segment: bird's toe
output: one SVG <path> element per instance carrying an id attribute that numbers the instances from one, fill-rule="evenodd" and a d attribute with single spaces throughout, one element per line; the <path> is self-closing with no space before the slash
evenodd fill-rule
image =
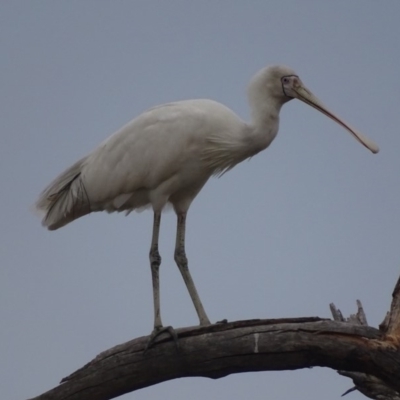
<path id="1" fill-rule="evenodd" d="M 179 352 L 179 349 L 178 336 L 175 330 L 172 326 L 167 326 L 165 327 L 161 326 L 159 327 L 155 327 L 150 336 L 143 353 L 145 355 L 148 350 L 156 343 L 156 339 L 162 334 L 164 333 L 168 333 L 172 339 L 174 341 L 177 352 Z"/>

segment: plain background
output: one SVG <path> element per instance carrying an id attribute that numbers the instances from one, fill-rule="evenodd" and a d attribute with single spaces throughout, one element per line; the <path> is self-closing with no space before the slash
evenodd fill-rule
<path id="1" fill-rule="evenodd" d="M 47 232 L 30 209 L 42 189 L 60 172 L 94 148 L 111 133 L 150 106 L 173 100 L 204 97 L 219 100 L 247 120 L 249 116 L 245 87 L 252 75 L 266 64 L 287 64 L 296 70 L 304 82 L 325 104 L 380 145 L 381 153 L 372 155 L 342 128 L 313 109 L 296 100 L 282 107 L 280 132 L 270 148 L 218 179 L 211 179 L 191 207 L 188 219 L 187 250 L 191 270 L 210 320 L 313 316 L 330 317 L 328 305 L 332 301 L 347 315 L 356 310 L 355 299 L 362 299 L 370 325 L 377 326 L 387 312 L 400 265 L 399 116 L 400 86 L 399 1 L 340 0 L 332 1 L 209 1 L 150 0 L 114 1 L 2 1 L 0 5 L 1 86 L 0 95 L 0 180 L 1 186 L 0 257 L 0 398 L 10 400 L 24 399 L 44 392 L 105 349 L 152 331 L 153 310 L 148 255 L 152 222 L 151 212 L 125 216 L 99 213 L 85 217 L 56 232 Z M 353 384 L 329 369 L 316 368 L 302 371 L 237 374 L 215 381 L 201 378 L 179 379 L 120 397 L 126 399 L 275 399 L 336 399 Z M 161 268 L 162 314 L 164 323 L 179 327 L 198 324 L 196 315 L 173 259 L 176 217 L 170 212 L 162 217 L 160 248 L 163 261 Z M 348 399 L 360 399 L 364 396 L 353 392 Z"/>

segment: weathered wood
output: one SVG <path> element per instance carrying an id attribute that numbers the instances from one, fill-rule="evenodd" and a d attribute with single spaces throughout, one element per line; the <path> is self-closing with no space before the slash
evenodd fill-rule
<path id="1" fill-rule="evenodd" d="M 344 318 L 342 313 L 341 313 L 340 309 L 337 309 L 335 305 L 332 303 L 330 305 L 330 309 L 333 317 L 335 321 L 347 322 L 352 324 L 359 325 L 368 326 L 366 315 L 362 306 L 362 304 L 360 300 L 356 300 L 357 306 L 357 313 L 355 314 L 351 314 L 349 318 Z"/>
<path id="2" fill-rule="evenodd" d="M 62 384 L 46 393 L 31 400 L 81 400 L 85 399 L 98 400 L 111 399 L 123 394 L 158 383 L 180 377 L 199 376 L 215 379 L 235 373 L 255 371 L 288 370 L 318 366 L 330 367 L 336 370 L 360 372 L 373 375 L 394 390 L 400 391 L 400 354 L 397 348 L 383 340 L 383 333 L 371 327 L 315 318 L 299 318 L 295 319 L 240 321 L 203 327 L 177 329 L 180 347 L 179 353 L 168 335 L 161 335 L 154 346 L 143 357 L 143 351 L 149 337 L 141 337 L 117 346 L 102 353 L 82 368 L 64 379 Z"/>
<path id="3" fill-rule="evenodd" d="M 387 326 L 387 332 L 386 330 L 388 340 L 392 340 L 397 346 L 400 346 L 400 277 L 399 277 L 392 295 L 392 299 L 391 308 L 389 314 L 389 320 Z"/>
<path id="4" fill-rule="evenodd" d="M 343 396 L 354 390 L 357 390 L 364 394 L 367 397 L 376 400 L 400 400 L 400 396 L 399 392 L 387 386 L 385 382 L 378 378 L 372 375 L 357 372 L 341 371 L 337 371 L 340 375 L 351 378 L 356 386 L 348 390 L 341 396 Z"/>
<path id="5" fill-rule="evenodd" d="M 355 390 L 359 391 L 369 398 L 377 400 L 400 400 L 400 396 L 399 392 L 395 390 L 380 379 L 373 375 L 359 372 L 343 371 L 338 371 L 338 374 L 351 378 L 355 386 L 344 393 L 343 396 Z M 344 318 L 340 310 L 332 303 L 330 307 L 333 317 L 335 321 L 340 321 L 355 325 L 368 326 L 366 316 L 361 301 L 357 300 L 357 314 L 351 314 L 349 318 Z M 384 321 L 380 326 L 380 332 L 386 332 L 390 312 L 389 312 Z M 386 320 L 386 329 L 382 329 L 383 325 Z"/>

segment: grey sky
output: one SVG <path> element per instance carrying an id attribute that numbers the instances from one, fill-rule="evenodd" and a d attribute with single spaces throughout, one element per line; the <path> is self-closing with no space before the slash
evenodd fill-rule
<path id="1" fill-rule="evenodd" d="M 333 301 L 347 314 L 355 311 L 355 299 L 362 299 L 370 324 L 378 326 L 389 306 L 391 292 L 399 273 L 400 258 L 399 123 L 400 2 L 359 0 L 313 1 L 152 1 L 2 1 L 0 5 L 1 87 L 0 96 L 1 134 L 0 159 L 1 201 L 0 256 L 0 384 L 1 398 L 12 400 L 29 398 L 55 386 L 61 379 L 109 347 L 152 331 L 152 305 L 150 272 L 148 261 L 152 216 L 150 212 L 125 216 L 99 213 L 87 216 L 56 232 L 47 232 L 29 209 L 41 190 L 60 172 L 99 144 L 103 139 L 149 106 L 173 100 L 202 97 L 221 101 L 247 120 L 249 115 L 245 90 L 251 75 L 267 64 L 285 63 L 296 70 L 304 82 L 325 104 L 380 145 L 381 153 L 373 155 L 355 141 L 345 130 L 297 100 L 282 107 L 280 132 L 270 148 L 222 177 L 209 182 L 193 204 L 188 217 L 187 248 L 191 271 L 206 310 L 211 320 L 311 316 L 330 317 L 328 304 Z M 243 399 L 337 399 L 352 383 L 325 368 L 301 371 L 234 375 L 215 381 L 199 378 L 176 380 L 120 397 L 126 399 Z M 175 215 L 163 214 L 160 239 L 162 315 L 164 323 L 179 327 L 197 324 L 197 317 L 173 259 Z M 351 399 L 364 398 L 353 393 Z"/>

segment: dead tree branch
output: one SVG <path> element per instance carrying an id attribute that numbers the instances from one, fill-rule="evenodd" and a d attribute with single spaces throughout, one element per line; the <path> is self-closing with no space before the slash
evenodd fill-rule
<path id="1" fill-rule="evenodd" d="M 386 337 L 387 340 L 392 340 L 399 348 L 400 340 L 400 277 L 399 277 L 392 295 L 392 300 L 391 307 L 388 318 L 387 327 L 385 331 L 387 336 Z"/>
<path id="2" fill-rule="evenodd" d="M 85 366 L 62 380 L 59 386 L 31 400 L 108 400 L 132 391 L 176 378 L 198 376 L 216 379 L 235 373 L 256 371 L 289 370 L 318 366 L 331 368 L 352 379 L 355 386 L 344 394 L 357 390 L 374 400 L 400 400 L 400 277 L 393 292 L 391 308 L 378 330 L 369 326 L 361 302 L 357 300 L 358 312 L 346 319 L 333 303 L 330 306 L 334 321 L 314 317 L 290 319 L 253 320 L 217 323 L 209 326 L 176 329 L 179 340 L 179 352 L 169 335 L 162 334 L 153 346 L 144 354 L 149 337 L 141 337 L 119 345 L 103 352 Z"/>
<path id="3" fill-rule="evenodd" d="M 400 354 L 393 342 L 388 343 L 384 339 L 384 334 L 378 330 L 367 326 L 350 324 L 346 322 L 326 320 L 318 318 L 299 318 L 297 319 L 257 320 L 240 321 L 203 327 L 184 328 L 176 330 L 179 337 L 179 353 L 168 335 L 160 337 L 156 344 L 144 355 L 142 353 L 149 337 L 138 338 L 105 351 L 78 371 L 63 379 L 61 385 L 31 400 L 81 400 L 85 399 L 98 400 L 112 399 L 125 393 L 179 377 L 200 376 L 216 379 L 235 373 L 255 371 L 288 370 L 318 366 L 329 367 L 336 370 L 360 372 L 373 375 L 395 391 L 400 391 Z"/>
<path id="4" fill-rule="evenodd" d="M 338 372 L 340 375 L 348 377 L 352 379 L 355 386 L 344 393 L 343 396 L 355 390 L 359 391 L 369 398 L 379 400 L 400 400 L 400 393 L 391 387 L 385 384 L 385 382 L 373 375 L 352 371 L 343 371 L 339 370 Z M 351 314 L 349 318 L 345 319 L 339 309 L 332 303 L 330 306 L 331 312 L 335 321 L 347 322 L 347 323 L 355 325 L 368 326 L 366 316 L 360 300 L 357 300 L 357 305 L 358 309 L 356 314 Z M 390 313 L 389 312 L 385 318 L 386 324 L 384 325 L 387 330 Z"/>

